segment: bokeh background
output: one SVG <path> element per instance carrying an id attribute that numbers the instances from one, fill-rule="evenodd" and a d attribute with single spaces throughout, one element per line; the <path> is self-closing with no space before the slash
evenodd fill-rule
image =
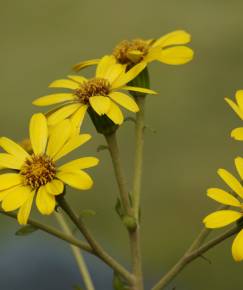
<path id="1" fill-rule="evenodd" d="M 233 96 L 237 89 L 243 88 L 243 23 L 242 18 L 243 2 L 239 0 L 225 1 L 216 0 L 212 1 L 186 0 L 182 1 L 142 0 L 104 1 L 60 0 L 46 1 L 14 0 L 1 2 L 0 19 L 1 48 L 0 61 L 0 94 L 1 98 L 0 133 L 19 141 L 28 133 L 28 122 L 32 113 L 40 110 L 30 105 L 33 99 L 51 91 L 46 88 L 50 82 L 71 72 L 71 66 L 81 60 L 99 57 L 110 52 L 119 41 L 138 37 L 153 38 L 177 29 L 184 29 L 190 32 L 193 38 L 191 46 L 195 51 L 195 59 L 189 64 L 177 67 L 154 63 L 150 67 L 152 89 L 159 91 L 159 96 L 149 96 L 147 104 L 147 124 L 157 132 L 146 130 L 145 165 L 143 180 L 142 211 L 142 250 L 147 289 L 179 258 L 202 227 L 201 219 L 216 207 L 215 203 L 206 198 L 205 192 L 208 186 L 223 185 L 215 173 L 220 166 L 234 171 L 233 158 L 241 154 L 242 144 L 231 140 L 229 136 L 231 129 L 242 124 L 223 100 L 225 96 Z M 82 283 L 69 248 L 65 243 L 38 232 L 26 237 L 18 237 L 13 234 L 18 228 L 16 221 L 0 216 L 0 288 L 4 290 L 55 290 L 66 290 Z M 100 167 L 90 170 L 96 182 L 94 188 L 88 192 L 70 192 L 68 198 L 77 211 L 92 209 L 96 211 L 96 217 L 87 218 L 87 222 L 99 241 L 115 256 L 127 265 L 129 264 L 129 251 L 126 233 L 114 210 L 117 192 L 108 151 L 96 152 L 97 146 L 104 143 L 102 136 L 97 135 L 87 117 L 82 132 L 92 132 L 93 139 L 72 156 L 95 155 L 101 159 Z M 206 254 L 211 264 L 202 259 L 192 262 L 167 289 L 195 290 L 216 289 L 226 290 L 242 288 L 242 277 L 243 265 L 233 262 L 230 251 L 231 241 L 229 240 Z M 133 148 L 133 124 L 127 121 L 118 132 L 127 175 L 131 181 Z M 100 290 L 110 290 L 112 273 L 104 264 L 89 256 L 85 256 L 94 279 L 96 288 Z M 32 215 L 48 223 L 55 223 L 54 218 L 42 218 L 34 210 Z M 93 73 L 91 68 L 86 74 Z"/>

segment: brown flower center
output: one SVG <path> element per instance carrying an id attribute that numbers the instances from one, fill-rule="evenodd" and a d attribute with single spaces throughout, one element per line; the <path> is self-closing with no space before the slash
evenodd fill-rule
<path id="1" fill-rule="evenodd" d="M 79 88 L 75 90 L 75 94 L 79 99 L 81 103 L 86 104 L 89 102 L 89 98 L 93 96 L 106 96 L 109 94 L 110 90 L 110 84 L 108 80 L 101 78 L 95 78 L 83 83 Z"/>
<path id="2" fill-rule="evenodd" d="M 20 171 L 20 174 L 24 177 L 24 181 L 25 185 L 29 185 L 33 189 L 37 189 L 41 186 L 46 184 L 54 179 L 56 172 L 56 168 L 54 163 L 52 159 L 49 157 L 45 155 L 32 155 L 31 158 L 26 160 L 24 165 L 23 166 Z"/>
<path id="3" fill-rule="evenodd" d="M 113 54 L 119 63 L 124 64 L 132 65 L 134 62 L 131 58 L 128 53 L 131 51 L 138 51 L 142 53 L 142 58 L 148 53 L 149 46 L 148 42 L 142 39 L 135 39 L 131 41 L 125 40 L 121 42 L 117 45 L 113 51 Z M 138 63 L 141 59 L 140 59 L 137 61 Z"/>

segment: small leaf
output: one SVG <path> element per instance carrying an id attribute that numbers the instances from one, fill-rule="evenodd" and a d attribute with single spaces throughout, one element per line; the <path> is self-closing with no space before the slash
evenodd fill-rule
<path id="1" fill-rule="evenodd" d="M 38 230 L 38 228 L 32 225 L 27 225 L 22 227 L 14 234 L 18 236 L 23 236 L 28 235 Z"/>
<path id="2" fill-rule="evenodd" d="M 115 209 L 120 218 L 122 218 L 124 215 L 125 214 L 122 207 L 121 202 L 119 198 L 117 198 L 116 205 L 115 204 Z"/>
<path id="3" fill-rule="evenodd" d="M 117 273 L 114 273 L 113 278 L 113 286 L 114 290 L 130 290 L 130 288 L 128 286 Z"/>
<path id="4" fill-rule="evenodd" d="M 104 151 L 105 150 L 109 150 L 109 147 L 105 145 L 99 145 L 97 148 L 97 152 Z"/>
<path id="5" fill-rule="evenodd" d="M 84 210 L 80 213 L 79 218 L 81 218 L 92 217 L 96 215 L 96 212 L 95 211 L 90 209 L 85 209 L 87 210 Z"/>

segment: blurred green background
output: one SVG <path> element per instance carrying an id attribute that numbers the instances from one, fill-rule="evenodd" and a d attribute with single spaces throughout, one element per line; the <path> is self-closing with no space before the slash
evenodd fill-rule
<path id="1" fill-rule="evenodd" d="M 195 59 L 187 65 L 177 67 L 154 63 L 150 65 L 151 85 L 160 95 L 148 97 L 146 123 L 157 132 L 146 131 L 146 152 L 143 180 L 142 211 L 142 245 L 147 286 L 151 286 L 181 255 L 202 227 L 201 219 L 216 207 L 215 203 L 205 196 L 207 187 L 218 185 L 223 186 L 215 172 L 220 166 L 234 171 L 232 159 L 241 153 L 242 144 L 229 139 L 230 130 L 242 124 L 222 99 L 226 96 L 233 96 L 237 89 L 243 88 L 243 23 L 242 18 L 243 2 L 239 0 L 225 1 L 206 1 L 188 0 L 182 1 L 142 0 L 104 1 L 60 0 L 48 0 L 1 1 L 0 19 L 1 45 L 0 64 L 1 84 L 0 88 L 1 104 L 0 124 L 1 134 L 20 141 L 28 133 L 28 121 L 32 113 L 40 110 L 31 105 L 32 100 L 49 92 L 47 87 L 50 82 L 71 72 L 71 66 L 81 60 L 99 57 L 110 52 L 120 40 L 135 38 L 156 38 L 168 32 L 178 29 L 186 29 L 192 36 L 191 46 L 195 51 Z M 69 250 L 65 244 L 38 233 L 25 238 L 15 237 L 14 233 L 18 227 L 16 221 L 1 216 L 0 279 L 1 290 L 26 289 L 71 289 L 72 283 L 81 283 Z M 87 117 L 82 132 L 92 132 L 93 139 L 72 156 L 95 155 L 101 159 L 100 166 L 90 171 L 95 180 L 95 187 L 88 192 L 70 192 L 68 197 L 78 211 L 91 208 L 97 212 L 96 217 L 88 218 L 87 222 L 97 237 L 113 255 L 128 264 L 129 254 L 127 236 L 114 210 L 117 192 L 108 151 L 96 152 L 97 145 L 104 144 L 102 136 L 97 135 Z M 191 290 L 219 289 L 225 290 L 242 288 L 243 265 L 233 262 L 230 250 L 232 241 L 228 241 L 206 254 L 211 264 L 202 259 L 194 262 L 167 288 Z M 133 124 L 127 121 L 118 132 L 128 179 L 132 177 L 133 137 Z M 104 265 L 91 258 L 89 264 L 95 276 L 97 289 L 111 290 L 110 282 L 111 274 Z M 40 282 L 36 281 L 31 271 L 34 266 L 35 273 L 40 273 Z M 61 263 L 63 274 L 61 279 L 58 270 Z M 53 219 L 45 217 L 44 221 L 49 222 Z M 70 275 L 78 280 L 67 279 Z M 40 218 L 35 209 L 34 215 Z"/>

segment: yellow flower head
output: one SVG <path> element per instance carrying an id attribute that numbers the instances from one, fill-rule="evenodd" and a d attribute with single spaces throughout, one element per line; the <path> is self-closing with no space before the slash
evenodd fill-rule
<path id="1" fill-rule="evenodd" d="M 243 119 L 243 90 L 238 90 L 235 95 L 236 102 L 235 102 L 230 99 L 226 97 L 225 100 L 234 111 L 239 117 L 242 121 Z M 234 129 L 231 133 L 231 137 L 235 139 L 236 140 L 243 141 L 243 128 L 241 127 Z"/>
<path id="2" fill-rule="evenodd" d="M 55 196 L 63 193 L 65 183 L 74 188 L 81 190 L 86 190 L 92 187 L 93 182 L 91 178 L 83 169 L 97 165 L 98 159 L 91 157 L 85 157 L 77 159 L 60 166 L 56 165 L 58 160 L 86 142 L 92 137 L 88 134 L 82 134 L 71 137 L 72 129 L 72 123 L 68 120 L 64 120 L 52 129 L 51 133 L 48 132 L 47 119 L 43 114 L 39 113 L 33 115 L 30 122 L 30 139 L 33 152 L 31 155 L 15 142 L 5 137 L 0 137 L 0 145 L 6 152 L 0 154 L 0 166 L 5 169 L 11 169 L 15 172 L 5 173 L 0 174 L 0 199 L 4 211 L 13 211 L 18 209 L 18 220 L 20 224 L 26 224 L 30 213 L 34 197 L 36 196 L 36 205 L 39 211 L 44 215 L 49 215 L 54 211 L 56 204 Z"/>
<path id="3" fill-rule="evenodd" d="M 52 126 L 69 117 L 75 129 L 79 131 L 82 121 L 87 110 L 90 106 L 99 116 L 105 115 L 116 124 L 119 125 L 123 123 L 123 115 L 117 103 L 131 112 L 137 112 L 139 109 L 135 101 L 129 96 L 121 91 L 125 90 L 134 91 L 151 94 L 155 94 L 155 92 L 149 89 L 127 86 L 125 85 L 133 79 L 144 69 L 146 65 L 145 63 L 141 63 L 126 72 L 125 71 L 125 67 L 117 63 L 114 56 L 104 56 L 100 61 L 97 67 L 95 77 L 87 80 L 84 76 L 68 76 L 68 79 L 57 80 L 51 83 L 49 87 L 54 88 L 61 88 L 70 89 L 71 93 L 54 94 L 41 97 L 35 100 L 32 104 L 39 106 L 44 106 L 63 103 L 61 107 L 55 109 L 53 113 L 49 114 L 48 121 L 48 125 Z"/>
<path id="4" fill-rule="evenodd" d="M 207 195 L 211 198 L 222 204 L 236 208 L 232 210 L 229 209 L 217 211 L 208 215 L 203 221 L 206 227 L 211 229 L 223 227 L 235 222 L 243 217 L 243 205 L 242 201 L 243 197 L 243 187 L 241 183 L 230 173 L 224 169 L 219 169 L 218 172 L 219 175 L 224 181 L 232 190 L 236 194 L 237 198 L 231 194 L 221 189 L 217 188 L 211 188 L 207 190 Z M 232 247 L 232 253 L 234 260 L 239 262 L 243 260 L 243 229 L 238 234 L 234 240 Z M 243 181 L 243 158 L 237 157 L 235 160 L 235 165 L 241 179 Z M 238 208 L 238 211 L 234 210 Z"/>
<path id="5" fill-rule="evenodd" d="M 156 60 L 166 64 L 173 65 L 181 65 L 186 63 L 192 60 L 193 56 L 193 50 L 185 45 L 191 41 L 191 36 L 186 32 L 182 30 L 178 30 L 167 34 L 163 36 L 156 40 L 152 40 L 136 39 L 129 41 L 125 40 L 118 44 L 113 51 L 113 55 L 114 55 L 118 63 L 131 67 L 141 62 L 149 63 Z M 84 61 L 77 64 L 74 68 L 77 72 L 78 71 L 85 67 L 97 64 L 99 60 L 97 59 L 91 59 L 93 60 Z"/>

